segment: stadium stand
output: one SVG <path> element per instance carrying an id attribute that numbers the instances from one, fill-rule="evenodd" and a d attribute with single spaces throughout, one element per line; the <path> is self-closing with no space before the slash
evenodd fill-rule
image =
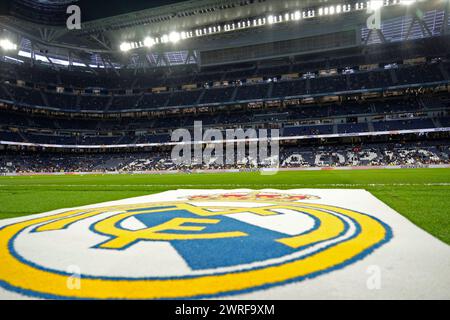
<path id="1" fill-rule="evenodd" d="M 350 166 L 421 166 L 433 164 L 450 164 L 450 144 L 446 140 L 439 143 L 390 143 L 362 145 L 351 145 L 312 147 L 286 147 L 281 150 L 280 167 L 285 168 L 343 167 Z M 58 153 L 31 153 L 23 152 L 19 154 L 13 153 L 2 153 L 0 160 L 0 173 L 17 173 L 46 172 L 50 173 L 67 172 L 105 172 L 109 171 L 130 172 L 180 170 L 194 169 L 195 165 L 189 168 L 175 165 L 170 158 L 170 152 L 156 151 L 152 152 L 106 153 L 96 154 L 70 155 Z M 247 156 L 243 164 L 232 166 L 241 169 L 255 167 L 255 162 Z M 224 169 L 230 167 L 225 165 L 221 166 L 216 164 L 209 166 L 205 165 L 197 168 L 208 169 Z M 264 163 L 261 158 L 259 164 Z"/>
<path id="2" fill-rule="evenodd" d="M 319 35 L 313 37 L 299 29 L 292 35 L 274 26 L 274 35 L 278 33 L 291 40 L 279 41 L 237 31 L 232 47 L 226 40 L 214 42 L 218 49 L 197 39 L 186 39 L 197 49 L 183 51 L 175 46 L 157 53 L 134 50 L 117 54 L 117 49 L 104 54 L 90 54 L 85 49 L 79 56 L 71 51 L 64 57 L 52 46 L 41 52 L 33 52 L 32 42 L 24 37 L 17 52 L 0 55 L 0 152 L 38 150 L 44 159 L 43 148 L 51 153 L 57 148 L 72 152 L 91 148 L 104 153 L 106 147 L 123 158 L 124 149 L 138 152 L 152 143 L 163 149 L 171 139 L 171 133 L 178 128 L 192 129 L 195 121 L 202 121 L 204 128 L 215 128 L 222 131 L 235 128 L 280 129 L 282 147 L 299 142 L 314 146 L 379 143 L 378 150 L 399 136 L 410 135 L 409 141 L 425 136 L 443 140 L 449 132 L 450 88 L 450 39 L 443 27 L 444 12 L 423 4 L 425 17 L 435 17 L 431 34 L 412 27 L 408 36 L 403 33 L 408 27 L 401 14 L 383 27 L 386 37 L 385 41 L 376 41 L 370 37 L 365 25 L 351 21 L 355 31 L 359 28 L 361 38 L 347 30 L 328 31 L 311 24 Z M 332 152 L 324 150 L 311 156 L 289 152 L 289 157 L 308 166 L 315 166 L 311 159 L 329 159 Z M 346 166 L 352 158 L 344 154 L 335 162 Z M 390 163 L 377 151 L 377 163 Z M 134 169 L 147 162 L 138 159 Z M 243 38 L 249 43 L 245 46 L 238 45 Z M 164 151 L 157 150 L 163 161 Z"/>
<path id="3" fill-rule="evenodd" d="M 142 98 L 142 93 L 130 94 L 120 94 L 120 90 L 111 97 L 111 91 L 103 90 L 93 96 L 87 89 L 81 96 L 78 104 L 73 95 L 53 92 L 48 88 L 44 90 L 35 88 L 36 84 L 31 84 L 25 87 L 8 84 L 3 85 L 0 98 L 7 100 L 13 98 L 15 102 L 31 105 L 46 106 L 48 101 L 48 107 L 70 110 L 76 109 L 79 103 L 81 108 L 87 110 L 106 111 L 111 105 L 115 111 L 141 108 L 154 109 L 166 106 L 187 106 L 199 104 L 210 104 L 273 98 L 281 98 L 297 96 L 308 94 L 321 94 L 375 88 L 385 88 L 397 85 L 410 85 L 432 83 L 446 81 L 445 76 L 441 71 L 441 63 L 432 63 L 421 65 L 404 67 L 393 71 L 398 82 L 393 82 L 389 71 L 363 71 L 349 75 L 344 74 L 332 76 L 325 76 L 312 79 L 290 80 L 279 80 L 271 85 L 272 79 L 265 84 L 255 83 L 248 83 L 243 86 L 232 83 L 219 88 L 215 87 L 193 90 L 186 90 L 146 94 Z M 419 79 L 419 75 L 424 75 L 423 79 Z M 127 89 L 132 89 L 125 86 L 122 90 Z"/>

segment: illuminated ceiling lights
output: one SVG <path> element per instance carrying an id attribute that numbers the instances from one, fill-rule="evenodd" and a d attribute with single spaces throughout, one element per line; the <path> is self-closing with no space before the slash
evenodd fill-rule
<path id="1" fill-rule="evenodd" d="M 169 36 L 166 34 L 161 37 L 161 42 L 164 43 L 168 43 L 169 41 Z"/>
<path id="2" fill-rule="evenodd" d="M 130 50 L 131 48 L 131 47 L 128 43 L 124 42 L 120 44 L 120 50 L 124 52 L 126 52 Z"/>
<path id="3" fill-rule="evenodd" d="M 181 38 L 180 33 L 179 33 L 175 31 L 174 31 L 169 34 L 168 38 L 170 42 L 175 43 L 179 42 Z"/>
<path id="4" fill-rule="evenodd" d="M 415 0 L 402 0 L 399 2 L 403 5 L 407 5 L 408 6 L 416 2 Z"/>
<path id="5" fill-rule="evenodd" d="M 6 51 L 15 50 L 17 50 L 17 45 L 8 39 L 1 39 L 0 42 L 0 48 L 1 48 Z"/>
<path id="6" fill-rule="evenodd" d="M 125 42 L 120 45 L 120 50 L 125 52 L 137 48 L 146 47 L 150 48 L 157 44 L 164 44 L 171 43 L 175 44 L 183 40 L 210 35 L 223 32 L 227 32 L 254 27 L 260 27 L 267 24 L 270 25 L 313 18 L 317 16 L 327 16 L 338 15 L 355 11 L 362 11 L 367 9 L 378 10 L 382 7 L 386 6 L 405 5 L 410 5 L 419 2 L 416 0 L 368 0 L 364 1 L 358 1 L 353 4 L 342 4 L 323 6 L 288 12 L 280 13 L 272 13 L 267 16 L 261 17 L 252 17 L 254 18 L 239 21 L 229 22 L 222 25 L 207 26 L 187 31 L 172 31 L 171 33 L 152 37 L 146 37 L 143 41 L 133 42 Z"/>
<path id="7" fill-rule="evenodd" d="M 382 7 L 383 7 L 384 3 L 383 5 L 383 0 L 371 0 L 369 5 L 370 9 L 374 11 L 378 10 Z"/>
<path id="8" fill-rule="evenodd" d="M 266 20 L 269 25 L 271 24 L 275 24 L 278 23 L 283 22 L 283 16 L 281 15 L 269 15 Z"/>
<path id="9" fill-rule="evenodd" d="M 147 48 L 151 48 L 154 45 L 156 44 L 155 39 L 154 39 L 150 37 L 146 37 L 144 40 L 144 46 L 149 47 Z"/>

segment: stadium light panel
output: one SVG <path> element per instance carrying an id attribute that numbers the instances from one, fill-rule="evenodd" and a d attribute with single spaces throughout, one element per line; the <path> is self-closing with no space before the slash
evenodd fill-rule
<path id="1" fill-rule="evenodd" d="M 162 43 L 166 43 L 169 42 L 169 36 L 166 34 L 161 37 L 161 41 Z"/>
<path id="2" fill-rule="evenodd" d="M 213 26 L 206 26 L 190 31 L 178 32 L 174 31 L 170 33 L 161 36 L 155 37 L 153 43 L 147 39 L 136 42 L 123 43 L 121 46 L 121 51 L 127 51 L 146 46 L 149 47 L 170 42 L 175 43 L 189 38 L 205 36 L 223 32 L 227 32 L 245 28 L 258 27 L 268 24 L 270 25 L 292 21 L 300 21 L 298 20 L 313 18 L 317 16 L 324 16 L 333 15 L 355 11 L 360 11 L 366 9 L 378 10 L 382 7 L 401 4 L 405 5 L 409 5 L 419 2 L 416 0 L 367 0 L 363 1 L 358 1 L 353 4 L 340 4 L 317 7 L 314 9 L 301 11 L 299 10 L 288 12 L 281 14 L 276 14 L 272 13 L 265 16 L 256 17 L 234 23 L 226 23 Z"/>
<path id="3" fill-rule="evenodd" d="M 408 6 L 416 2 L 415 0 L 401 0 L 400 3 L 400 4 Z"/>
<path id="4" fill-rule="evenodd" d="M 131 44 L 127 42 L 123 42 L 120 46 L 120 50 L 124 52 L 126 52 L 132 49 L 132 48 Z"/>
<path id="5" fill-rule="evenodd" d="M 8 51 L 13 50 L 17 50 L 17 45 L 10 40 L 8 39 L 1 39 L 0 42 L 0 46 L 3 50 Z"/>
<path id="6" fill-rule="evenodd" d="M 372 0 L 369 5 L 371 10 L 375 11 L 380 9 L 383 5 L 383 0 Z"/>
<path id="7" fill-rule="evenodd" d="M 169 41 L 173 43 L 177 43 L 180 39 L 181 38 L 179 33 L 175 31 L 169 34 Z"/>
<path id="8" fill-rule="evenodd" d="M 149 48 L 150 48 L 155 44 L 155 40 L 153 38 L 149 37 L 148 37 L 144 39 L 144 45 Z"/>
<path id="9" fill-rule="evenodd" d="M 364 8 L 364 4 L 363 2 L 359 2 L 355 4 L 355 10 L 363 10 Z"/>

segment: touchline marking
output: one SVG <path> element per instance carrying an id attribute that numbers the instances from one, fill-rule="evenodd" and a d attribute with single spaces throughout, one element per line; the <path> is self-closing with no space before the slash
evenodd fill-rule
<path id="1" fill-rule="evenodd" d="M 254 187 L 254 184 L 248 183 L 250 184 L 0 184 L 0 187 L 246 187 L 250 186 Z M 281 184 L 258 184 L 258 186 L 267 187 L 293 187 L 298 186 L 309 187 L 307 186 L 322 187 L 330 186 L 337 187 L 349 187 L 372 186 L 450 186 L 450 183 L 445 182 L 445 183 L 381 183 L 355 184 Z"/>

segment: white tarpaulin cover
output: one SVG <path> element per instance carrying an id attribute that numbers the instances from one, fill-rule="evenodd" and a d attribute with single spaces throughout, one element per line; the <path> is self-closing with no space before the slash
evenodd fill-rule
<path id="1" fill-rule="evenodd" d="M 175 190 L 147 196 L 70 209 L 66 209 L 20 218 L 0 221 L 0 299 L 38 298 L 105 299 L 168 299 L 193 298 L 286 299 L 450 299 L 450 247 L 419 228 L 364 190 L 311 189 L 281 190 Z"/>

